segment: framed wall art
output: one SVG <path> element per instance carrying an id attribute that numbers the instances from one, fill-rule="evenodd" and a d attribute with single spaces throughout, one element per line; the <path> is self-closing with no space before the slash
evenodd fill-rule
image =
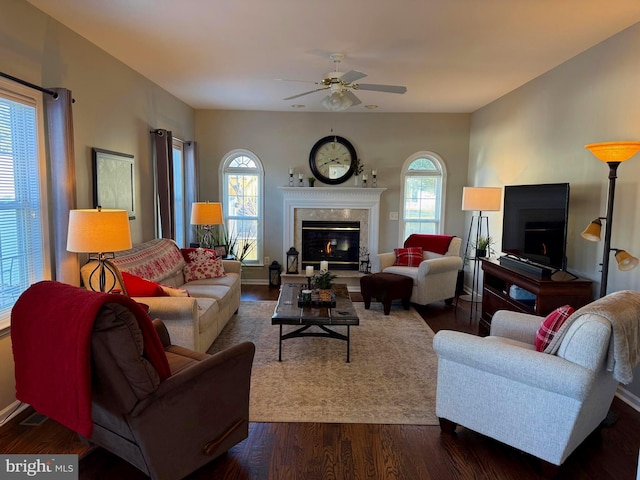
<path id="1" fill-rule="evenodd" d="M 134 163 L 134 156 L 127 154 L 110 151 L 96 148 L 92 148 L 93 172 L 93 181 L 94 207 L 100 206 L 103 208 L 127 210 L 130 219 L 135 219 Z"/>

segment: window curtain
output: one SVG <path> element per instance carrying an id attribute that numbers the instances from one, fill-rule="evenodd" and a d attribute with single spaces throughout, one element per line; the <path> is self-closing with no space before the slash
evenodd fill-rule
<path id="1" fill-rule="evenodd" d="M 185 183 L 185 190 L 184 195 L 186 208 L 187 222 L 190 218 L 191 206 L 199 198 L 198 175 L 198 153 L 197 142 L 191 141 L 184 144 L 184 161 Z M 196 243 L 198 242 L 195 228 L 192 227 L 187 229 L 187 244 Z"/>
<path id="2" fill-rule="evenodd" d="M 72 100 L 71 91 L 63 88 L 52 88 L 58 95 L 57 100 L 46 94 L 46 125 L 50 164 L 50 195 L 53 238 L 54 245 L 52 259 L 54 263 L 54 279 L 64 283 L 80 286 L 80 279 L 78 254 L 66 251 L 69 211 L 76 208 L 76 183 L 73 129 Z"/>
<path id="3" fill-rule="evenodd" d="M 156 192 L 157 204 L 156 209 L 158 217 L 157 228 L 161 231 L 157 232 L 159 237 L 164 238 L 175 239 L 175 224 L 173 214 L 174 210 L 173 205 L 174 200 L 172 190 L 173 181 L 172 138 L 172 132 L 161 129 L 151 130 L 152 139 L 154 146 L 156 177 Z"/>

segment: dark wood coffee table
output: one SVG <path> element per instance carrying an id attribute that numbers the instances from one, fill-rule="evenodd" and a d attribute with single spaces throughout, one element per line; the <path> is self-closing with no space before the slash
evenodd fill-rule
<path id="1" fill-rule="evenodd" d="M 359 325 L 359 319 L 349 296 L 346 285 L 337 284 L 332 287 L 335 297 L 335 307 L 319 306 L 298 306 L 298 296 L 301 289 L 306 287 L 302 284 L 286 283 L 282 285 L 276 308 L 272 317 L 272 325 L 279 325 L 280 330 L 279 339 L 279 362 L 282 357 L 282 341 L 287 339 L 312 336 L 330 338 L 347 341 L 347 362 L 350 362 L 350 326 Z M 293 331 L 283 334 L 283 325 L 300 325 L 301 327 Z M 347 331 L 345 335 L 329 328 L 329 326 L 347 326 Z M 322 331 L 307 331 L 313 327 L 317 327 Z"/>

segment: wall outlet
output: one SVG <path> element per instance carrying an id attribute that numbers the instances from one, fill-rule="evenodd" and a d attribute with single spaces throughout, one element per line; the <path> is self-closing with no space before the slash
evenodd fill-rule
<path id="1" fill-rule="evenodd" d="M 266 265 L 270 265 L 270 257 L 266 256 L 264 258 L 264 264 Z"/>
<path id="2" fill-rule="evenodd" d="M 399 220 L 399 216 L 398 212 L 390 212 L 389 216 L 389 220 L 395 220 L 395 221 Z"/>

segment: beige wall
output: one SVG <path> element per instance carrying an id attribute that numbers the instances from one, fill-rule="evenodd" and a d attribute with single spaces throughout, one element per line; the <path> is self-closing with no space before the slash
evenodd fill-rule
<path id="1" fill-rule="evenodd" d="M 387 251 L 399 245 L 398 221 L 388 221 L 390 212 L 398 212 L 400 208 L 400 169 L 407 158 L 418 151 L 431 151 L 442 157 L 448 170 L 445 232 L 461 236 L 464 229 L 464 216 L 461 210 L 461 191 L 467 180 L 469 114 L 443 114 L 323 113 L 287 113 L 232 111 L 196 111 L 196 132 L 200 153 L 200 200 L 219 200 L 218 170 L 223 157 L 231 150 L 241 148 L 250 150 L 260 158 L 265 169 L 265 255 L 284 263 L 284 253 L 291 245 L 282 245 L 282 193 L 277 187 L 288 185 L 288 167 L 305 172 L 305 183 L 310 170 L 308 160 L 310 150 L 317 140 L 333 132 L 350 140 L 367 170 L 374 168 L 378 170 L 379 179 L 378 186 L 387 188 L 381 198 L 381 228 L 379 241 L 380 251 Z M 245 268 L 246 279 L 262 279 L 266 282 L 268 277 L 266 268 Z M 353 186 L 350 180 L 342 186 Z"/>
<path id="2" fill-rule="evenodd" d="M 569 219 L 568 270 L 599 283 L 603 244 L 584 241 L 579 235 L 591 220 L 606 213 L 609 167 L 595 158 L 583 145 L 590 143 L 619 140 L 640 140 L 640 63 L 637 58 L 640 47 L 640 23 L 596 46 L 472 114 L 469 171 L 469 185 L 485 186 L 561 182 L 570 182 L 571 189 Z M 612 238 L 612 247 L 627 249 L 636 256 L 640 256 L 640 154 L 620 165 L 618 170 Z M 640 268 L 627 272 L 618 271 L 612 258 L 609 273 L 608 292 L 626 289 L 640 290 Z M 490 217 L 491 234 L 501 239 L 501 214 L 497 213 Z M 637 368 L 635 381 L 630 390 L 640 397 L 640 368 Z"/>
<path id="3" fill-rule="evenodd" d="M 150 160 L 150 128 L 166 128 L 172 130 L 176 137 L 193 140 L 195 119 L 194 110 L 115 59 L 22 0 L 3 0 L 0 18 L 0 71 L 45 87 L 63 87 L 71 90 L 76 101 L 73 108 L 74 120 L 78 208 L 93 208 L 91 146 L 135 155 L 136 170 L 136 200 L 137 218 L 131 222 L 132 239 L 135 244 L 154 237 L 154 222 L 152 168 Z M 0 412 L 15 400 L 10 336 L 0 337 Z"/>

